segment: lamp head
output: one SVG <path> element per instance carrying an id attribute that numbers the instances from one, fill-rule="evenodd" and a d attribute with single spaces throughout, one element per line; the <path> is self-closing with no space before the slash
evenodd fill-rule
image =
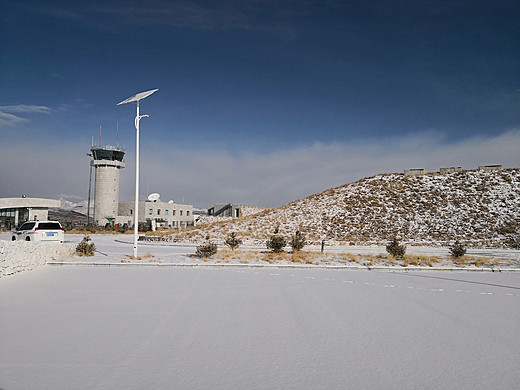
<path id="1" fill-rule="evenodd" d="M 149 96 L 157 91 L 159 89 L 155 89 L 144 92 L 138 93 L 132 96 L 117 104 L 117 105 L 121 105 L 133 102 L 138 102 L 143 99 Z"/>

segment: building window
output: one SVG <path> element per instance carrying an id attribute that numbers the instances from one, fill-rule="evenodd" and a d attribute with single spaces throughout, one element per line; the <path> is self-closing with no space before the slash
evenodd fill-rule
<path id="1" fill-rule="evenodd" d="M 165 215 L 168 215 L 168 210 L 165 210 Z"/>
<path id="2" fill-rule="evenodd" d="M 152 215 L 153 211 L 152 209 L 149 209 L 149 215 Z"/>
<path id="3" fill-rule="evenodd" d="M 129 211 L 131 216 L 133 214 L 133 210 L 131 209 Z"/>
<path id="4" fill-rule="evenodd" d="M 186 211 L 186 215 L 189 216 L 190 215 L 190 211 Z"/>
<path id="5" fill-rule="evenodd" d="M 175 216 L 176 214 L 176 210 L 172 210 L 172 215 Z"/>
<path id="6" fill-rule="evenodd" d="M 178 215 L 182 216 L 183 214 L 183 210 L 180 210 L 180 214 Z"/>
<path id="7" fill-rule="evenodd" d="M 160 211 L 162 210 L 158 209 L 157 211 L 157 215 L 160 215 Z"/>

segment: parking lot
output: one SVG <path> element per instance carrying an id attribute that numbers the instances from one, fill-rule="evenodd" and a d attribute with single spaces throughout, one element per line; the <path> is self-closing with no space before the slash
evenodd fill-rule
<path id="1" fill-rule="evenodd" d="M 379 388 L 392 389 L 512 389 L 519 383 L 520 274 L 511 273 L 426 272 L 410 273 L 313 269 L 255 269 L 95 267 L 74 266 L 62 267 L 45 267 L 0 280 L 0 310 L 2 314 L 0 338 L 0 388 L 8 390 L 25 389 L 203 389 L 312 389 Z"/>

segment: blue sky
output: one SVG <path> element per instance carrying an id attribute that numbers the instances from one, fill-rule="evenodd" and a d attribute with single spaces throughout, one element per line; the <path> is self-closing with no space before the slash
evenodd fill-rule
<path id="1" fill-rule="evenodd" d="M 520 167 L 520 30 L 518 22 L 520 7 L 518 1 L 269 1 L 48 1 L 4 0 L 1 11 L 0 70 L 0 197 L 27 196 L 86 198 L 88 187 L 88 151 L 93 136 L 97 144 L 101 125 L 103 144 L 115 144 L 116 125 L 119 121 L 119 142 L 127 151 L 127 167 L 121 173 L 121 200 L 132 200 L 134 182 L 135 130 L 132 124 L 136 106 L 115 104 L 136 93 L 158 87 L 160 91 L 141 102 L 141 111 L 152 116 L 141 121 L 141 186 L 143 199 L 148 192 L 160 192 L 164 200 L 173 199 L 203 207 L 215 201 L 275 206 L 373 174 L 422 167 L 431 170 L 453 165 L 467 168 L 496 163 L 511 167 Z"/>

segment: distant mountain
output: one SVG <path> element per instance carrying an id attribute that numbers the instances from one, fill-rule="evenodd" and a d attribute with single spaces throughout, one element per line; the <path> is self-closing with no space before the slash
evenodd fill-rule
<path id="1" fill-rule="evenodd" d="M 66 210 L 74 211 L 82 214 L 87 215 L 87 209 L 88 201 L 86 200 L 81 200 L 76 202 L 68 200 L 62 197 L 61 199 L 60 197 L 61 203 L 61 209 Z M 91 201 L 91 209 L 93 206 L 93 201 Z"/>
<path id="2" fill-rule="evenodd" d="M 63 225 L 67 225 L 71 224 L 76 225 L 76 224 L 85 225 L 87 222 L 87 215 L 71 210 L 60 208 L 54 208 L 50 209 L 49 208 L 48 217 L 49 220 L 55 220 L 59 221 Z"/>
<path id="3" fill-rule="evenodd" d="M 49 209 L 49 214 L 48 216 L 49 220 L 56 220 L 60 221 L 63 225 L 76 224 L 87 224 L 87 200 L 72 201 L 65 198 L 61 197 L 61 208 L 53 208 Z M 91 207 L 93 206 L 93 202 L 91 202 Z M 92 208 L 91 211 L 92 214 Z"/>
<path id="4" fill-rule="evenodd" d="M 432 242 L 460 240 L 498 243 L 520 228 L 520 168 L 498 171 L 475 170 L 444 174 L 432 173 L 414 177 L 408 177 L 397 173 L 376 175 L 353 183 L 330 189 L 303 199 L 292 202 L 282 207 L 268 210 L 244 218 L 217 222 L 199 227 L 178 234 L 186 238 L 203 239 L 209 234 L 212 239 L 222 240 L 233 230 L 245 239 L 264 240 L 272 234 L 275 227 L 279 226 L 280 233 L 288 237 L 300 229 L 310 240 L 332 240 L 352 242 L 383 242 L 396 235 L 403 241 L 428 243 Z"/>

